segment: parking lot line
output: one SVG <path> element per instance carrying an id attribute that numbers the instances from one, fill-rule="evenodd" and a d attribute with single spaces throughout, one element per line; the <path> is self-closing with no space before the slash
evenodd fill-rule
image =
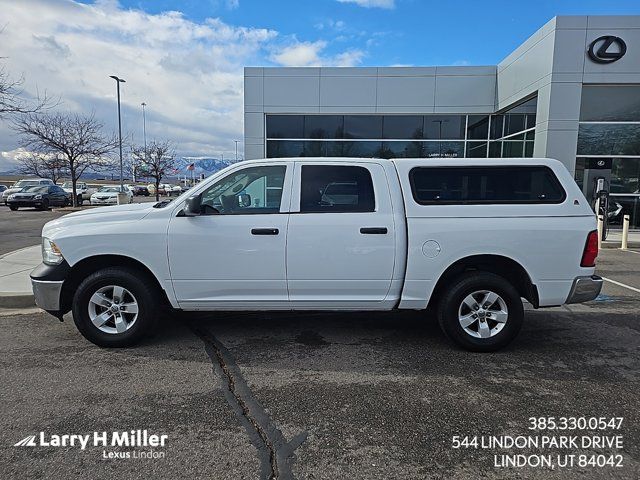
<path id="1" fill-rule="evenodd" d="M 614 284 L 625 288 L 629 289 L 638 293 L 640 293 L 640 289 L 630 286 L 620 282 L 603 277 L 602 278 L 603 280 Z"/>
<path id="2" fill-rule="evenodd" d="M 640 255 L 640 252 L 633 250 L 628 250 L 630 249 L 624 250 L 620 249 L 623 251 L 631 253 L 638 254 Z"/>

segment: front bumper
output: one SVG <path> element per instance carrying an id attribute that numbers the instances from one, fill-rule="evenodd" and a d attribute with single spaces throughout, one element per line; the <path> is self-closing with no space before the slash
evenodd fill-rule
<path id="1" fill-rule="evenodd" d="M 31 280 L 36 305 L 42 309 L 48 311 L 60 311 L 60 306 L 61 291 L 64 281 L 43 281 L 32 279 Z"/>
<path id="2" fill-rule="evenodd" d="M 586 302 L 594 299 L 598 296 L 602 288 L 603 280 L 602 278 L 596 275 L 586 276 L 576 277 L 573 282 L 569 295 L 565 303 L 569 304 Z"/>
<path id="3" fill-rule="evenodd" d="M 62 304 L 62 290 L 64 282 L 70 270 L 70 265 L 65 261 L 58 265 L 47 265 L 42 263 L 31 272 L 30 277 L 36 304 L 42 309 L 52 313 L 58 312 L 64 308 Z"/>
<path id="4" fill-rule="evenodd" d="M 41 200 L 9 200 L 6 202 L 8 206 L 25 207 L 38 207 L 43 205 L 43 201 Z"/>
<path id="5" fill-rule="evenodd" d="M 90 199 L 90 204 L 93 205 L 117 205 L 117 198 L 113 198 L 113 199 L 102 200 L 96 199 Z"/>

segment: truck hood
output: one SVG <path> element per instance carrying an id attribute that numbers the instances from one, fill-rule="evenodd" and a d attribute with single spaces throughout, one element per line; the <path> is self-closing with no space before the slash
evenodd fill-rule
<path id="1" fill-rule="evenodd" d="M 87 225 L 101 223 L 116 223 L 136 221 L 140 220 L 153 210 L 154 203 L 145 203 L 141 204 L 132 204 L 102 207 L 94 208 L 69 214 L 47 223 L 43 228 L 42 235 L 50 238 L 62 230 L 79 225 Z"/>

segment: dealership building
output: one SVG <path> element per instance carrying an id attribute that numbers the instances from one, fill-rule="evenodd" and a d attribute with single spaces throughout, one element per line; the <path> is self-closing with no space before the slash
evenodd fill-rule
<path id="1" fill-rule="evenodd" d="M 611 195 L 611 219 L 615 226 L 626 212 L 632 216 L 632 226 L 640 227 L 640 16 L 558 16 L 548 22 L 496 66 L 369 67 L 338 68 L 320 67 L 280 68 L 246 67 L 244 74 L 244 101 L 245 155 L 246 159 L 305 156 L 334 156 L 394 158 L 411 157 L 546 157 L 558 159 L 572 172 L 588 198 L 592 197 L 597 179 L 604 178 L 604 185 Z"/>

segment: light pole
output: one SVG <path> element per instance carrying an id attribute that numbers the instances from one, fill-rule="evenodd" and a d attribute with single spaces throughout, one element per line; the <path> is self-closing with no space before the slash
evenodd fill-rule
<path id="1" fill-rule="evenodd" d="M 234 140 L 235 144 L 235 162 L 239 161 L 238 160 L 238 146 L 239 140 Z"/>
<path id="2" fill-rule="evenodd" d="M 146 131 L 146 119 L 145 110 L 146 104 L 147 103 L 143 102 L 141 104 L 142 108 L 143 120 L 143 136 L 144 150 L 144 154 L 145 162 L 147 159 L 147 152 Z M 134 177 L 135 177 L 135 164 L 134 166 Z M 135 182 L 135 178 L 134 178 L 134 182 Z"/>
<path id="3" fill-rule="evenodd" d="M 109 77 L 112 78 L 116 81 L 117 85 L 117 93 L 118 115 L 119 137 L 119 148 L 120 170 L 120 190 L 122 193 L 123 187 L 123 164 L 122 143 L 121 120 L 120 95 L 120 83 L 125 83 L 125 80 L 113 75 Z"/>
<path id="4" fill-rule="evenodd" d="M 442 137 L 442 123 L 447 123 L 450 121 L 448 120 L 434 120 L 433 123 L 438 123 L 439 125 L 439 138 L 438 136 L 439 143 L 438 141 L 439 149 L 439 156 L 442 156 L 442 141 L 441 143 Z"/>

